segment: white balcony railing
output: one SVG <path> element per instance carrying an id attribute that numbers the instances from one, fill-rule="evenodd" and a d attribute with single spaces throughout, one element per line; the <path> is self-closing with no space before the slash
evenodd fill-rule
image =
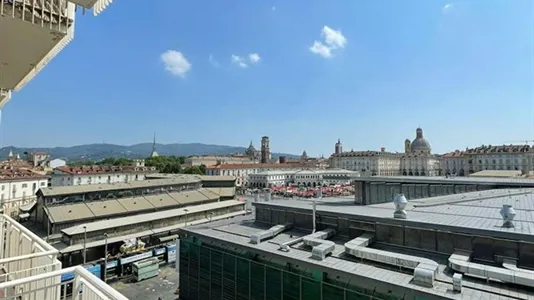
<path id="1" fill-rule="evenodd" d="M 77 300 L 128 300 L 126 298 L 82 267 L 74 267 L 66 269 L 61 269 L 61 262 L 57 260 L 58 250 L 47 243 L 7 215 L 0 215 L 0 300 L 6 299 L 19 300 L 54 300 L 67 299 L 67 291 L 77 291 L 80 296 Z M 74 273 L 74 279 L 69 282 L 61 282 L 61 274 Z M 73 286 L 67 289 L 66 285 Z"/>
<path id="2" fill-rule="evenodd" d="M 0 15 L 20 19 L 56 32 L 65 34 L 68 28 L 73 24 L 75 15 L 75 4 L 69 2 L 65 0 L 0 0 Z"/>
<path id="3" fill-rule="evenodd" d="M 129 300 L 127 298 L 99 279 L 84 268 L 79 266 L 51 272 L 3 283 L 0 283 L 0 300 L 64 300 L 68 299 L 85 300 Z M 74 278 L 67 282 L 58 282 L 56 278 L 61 278 L 62 274 L 74 273 Z M 76 295 L 79 296 L 74 298 L 70 295 Z"/>

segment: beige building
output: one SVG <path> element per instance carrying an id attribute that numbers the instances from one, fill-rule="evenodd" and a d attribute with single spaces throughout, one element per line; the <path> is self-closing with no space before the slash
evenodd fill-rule
<path id="1" fill-rule="evenodd" d="M 411 141 L 407 139 L 404 145 L 404 153 L 392 152 L 387 152 L 384 147 L 379 151 L 356 151 L 342 152 L 342 145 L 339 139 L 335 146 L 335 151 L 330 158 L 330 167 L 356 171 L 360 172 L 362 176 L 393 176 L 397 175 L 414 176 L 436 176 L 441 174 L 440 157 L 431 153 L 430 143 L 424 138 L 422 129 L 417 127 L 415 140 Z"/>
<path id="2" fill-rule="evenodd" d="M 455 174 L 459 176 L 466 176 L 473 173 L 488 170 L 502 170 L 521 171 L 524 175 L 534 169 L 534 149 L 528 145 L 505 145 L 499 146 L 483 145 L 477 148 L 467 149 L 464 151 L 457 150 L 443 155 L 442 160 L 445 174 Z"/>
<path id="3" fill-rule="evenodd" d="M 191 156 L 185 159 L 184 167 L 189 167 L 205 165 L 206 166 L 211 166 L 219 164 L 250 164 L 256 161 L 245 155 L 222 156 L 208 155 L 205 156 Z"/>

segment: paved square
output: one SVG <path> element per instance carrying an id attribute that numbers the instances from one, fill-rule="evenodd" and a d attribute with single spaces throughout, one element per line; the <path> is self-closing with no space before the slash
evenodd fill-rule
<path id="1" fill-rule="evenodd" d="M 178 276 L 175 270 L 174 263 L 160 268 L 160 272 L 159 276 L 138 282 L 134 282 L 132 277 L 115 282 L 109 284 L 126 297 L 131 300 L 158 300 L 159 297 L 164 300 L 171 300 L 180 299 L 174 293 L 177 287 Z"/>

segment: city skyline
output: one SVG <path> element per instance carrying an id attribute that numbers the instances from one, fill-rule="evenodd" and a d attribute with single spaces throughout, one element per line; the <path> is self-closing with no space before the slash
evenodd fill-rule
<path id="1" fill-rule="evenodd" d="M 404 139 L 412 137 L 416 127 L 422 126 L 435 154 L 488 144 L 507 144 L 534 139 L 534 102 L 531 84 L 534 79 L 531 54 L 534 50 L 531 8 L 530 1 L 474 1 L 458 2 L 434 1 L 422 4 L 418 1 L 390 2 L 388 6 L 372 3 L 339 2 L 331 3 L 312 2 L 307 5 L 274 1 L 229 7 L 222 1 L 212 1 L 210 11 L 203 10 L 204 2 L 186 3 L 162 2 L 163 6 L 144 8 L 117 3 L 98 18 L 79 18 L 80 33 L 73 42 L 3 108 L 0 146 L 68 146 L 106 141 L 124 145 L 148 141 L 154 131 L 158 132 L 158 144 L 197 142 L 209 144 L 247 146 L 251 138 L 267 134 L 271 139 L 273 152 L 301 154 L 304 149 L 311 156 L 330 155 L 338 138 L 342 140 L 345 149 L 402 151 Z M 203 19 L 191 13 L 175 19 L 172 11 L 202 11 Z M 151 27 L 139 43 L 140 33 L 148 30 L 136 21 L 138 17 L 150 21 Z"/>

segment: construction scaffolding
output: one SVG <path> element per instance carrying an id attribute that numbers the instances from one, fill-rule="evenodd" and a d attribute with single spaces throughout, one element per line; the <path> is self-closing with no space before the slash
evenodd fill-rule
<path id="1" fill-rule="evenodd" d="M 189 300 L 342 300 L 394 300 L 403 299 L 394 296 L 375 293 L 373 289 L 359 287 L 346 283 L 338 282 L 329 278 L 322 272 L 307 271 L 302 273 L 291 268 L 291 264 L 281 266 L 269 261 L 262 261 L 256 258 L 253 253 L 240 253 L 232 252 L 226 249 L 218 249 L 210 245 L 206 245 L 194 237 L 190 237 L 180 240 L 180 299 Z"/>

